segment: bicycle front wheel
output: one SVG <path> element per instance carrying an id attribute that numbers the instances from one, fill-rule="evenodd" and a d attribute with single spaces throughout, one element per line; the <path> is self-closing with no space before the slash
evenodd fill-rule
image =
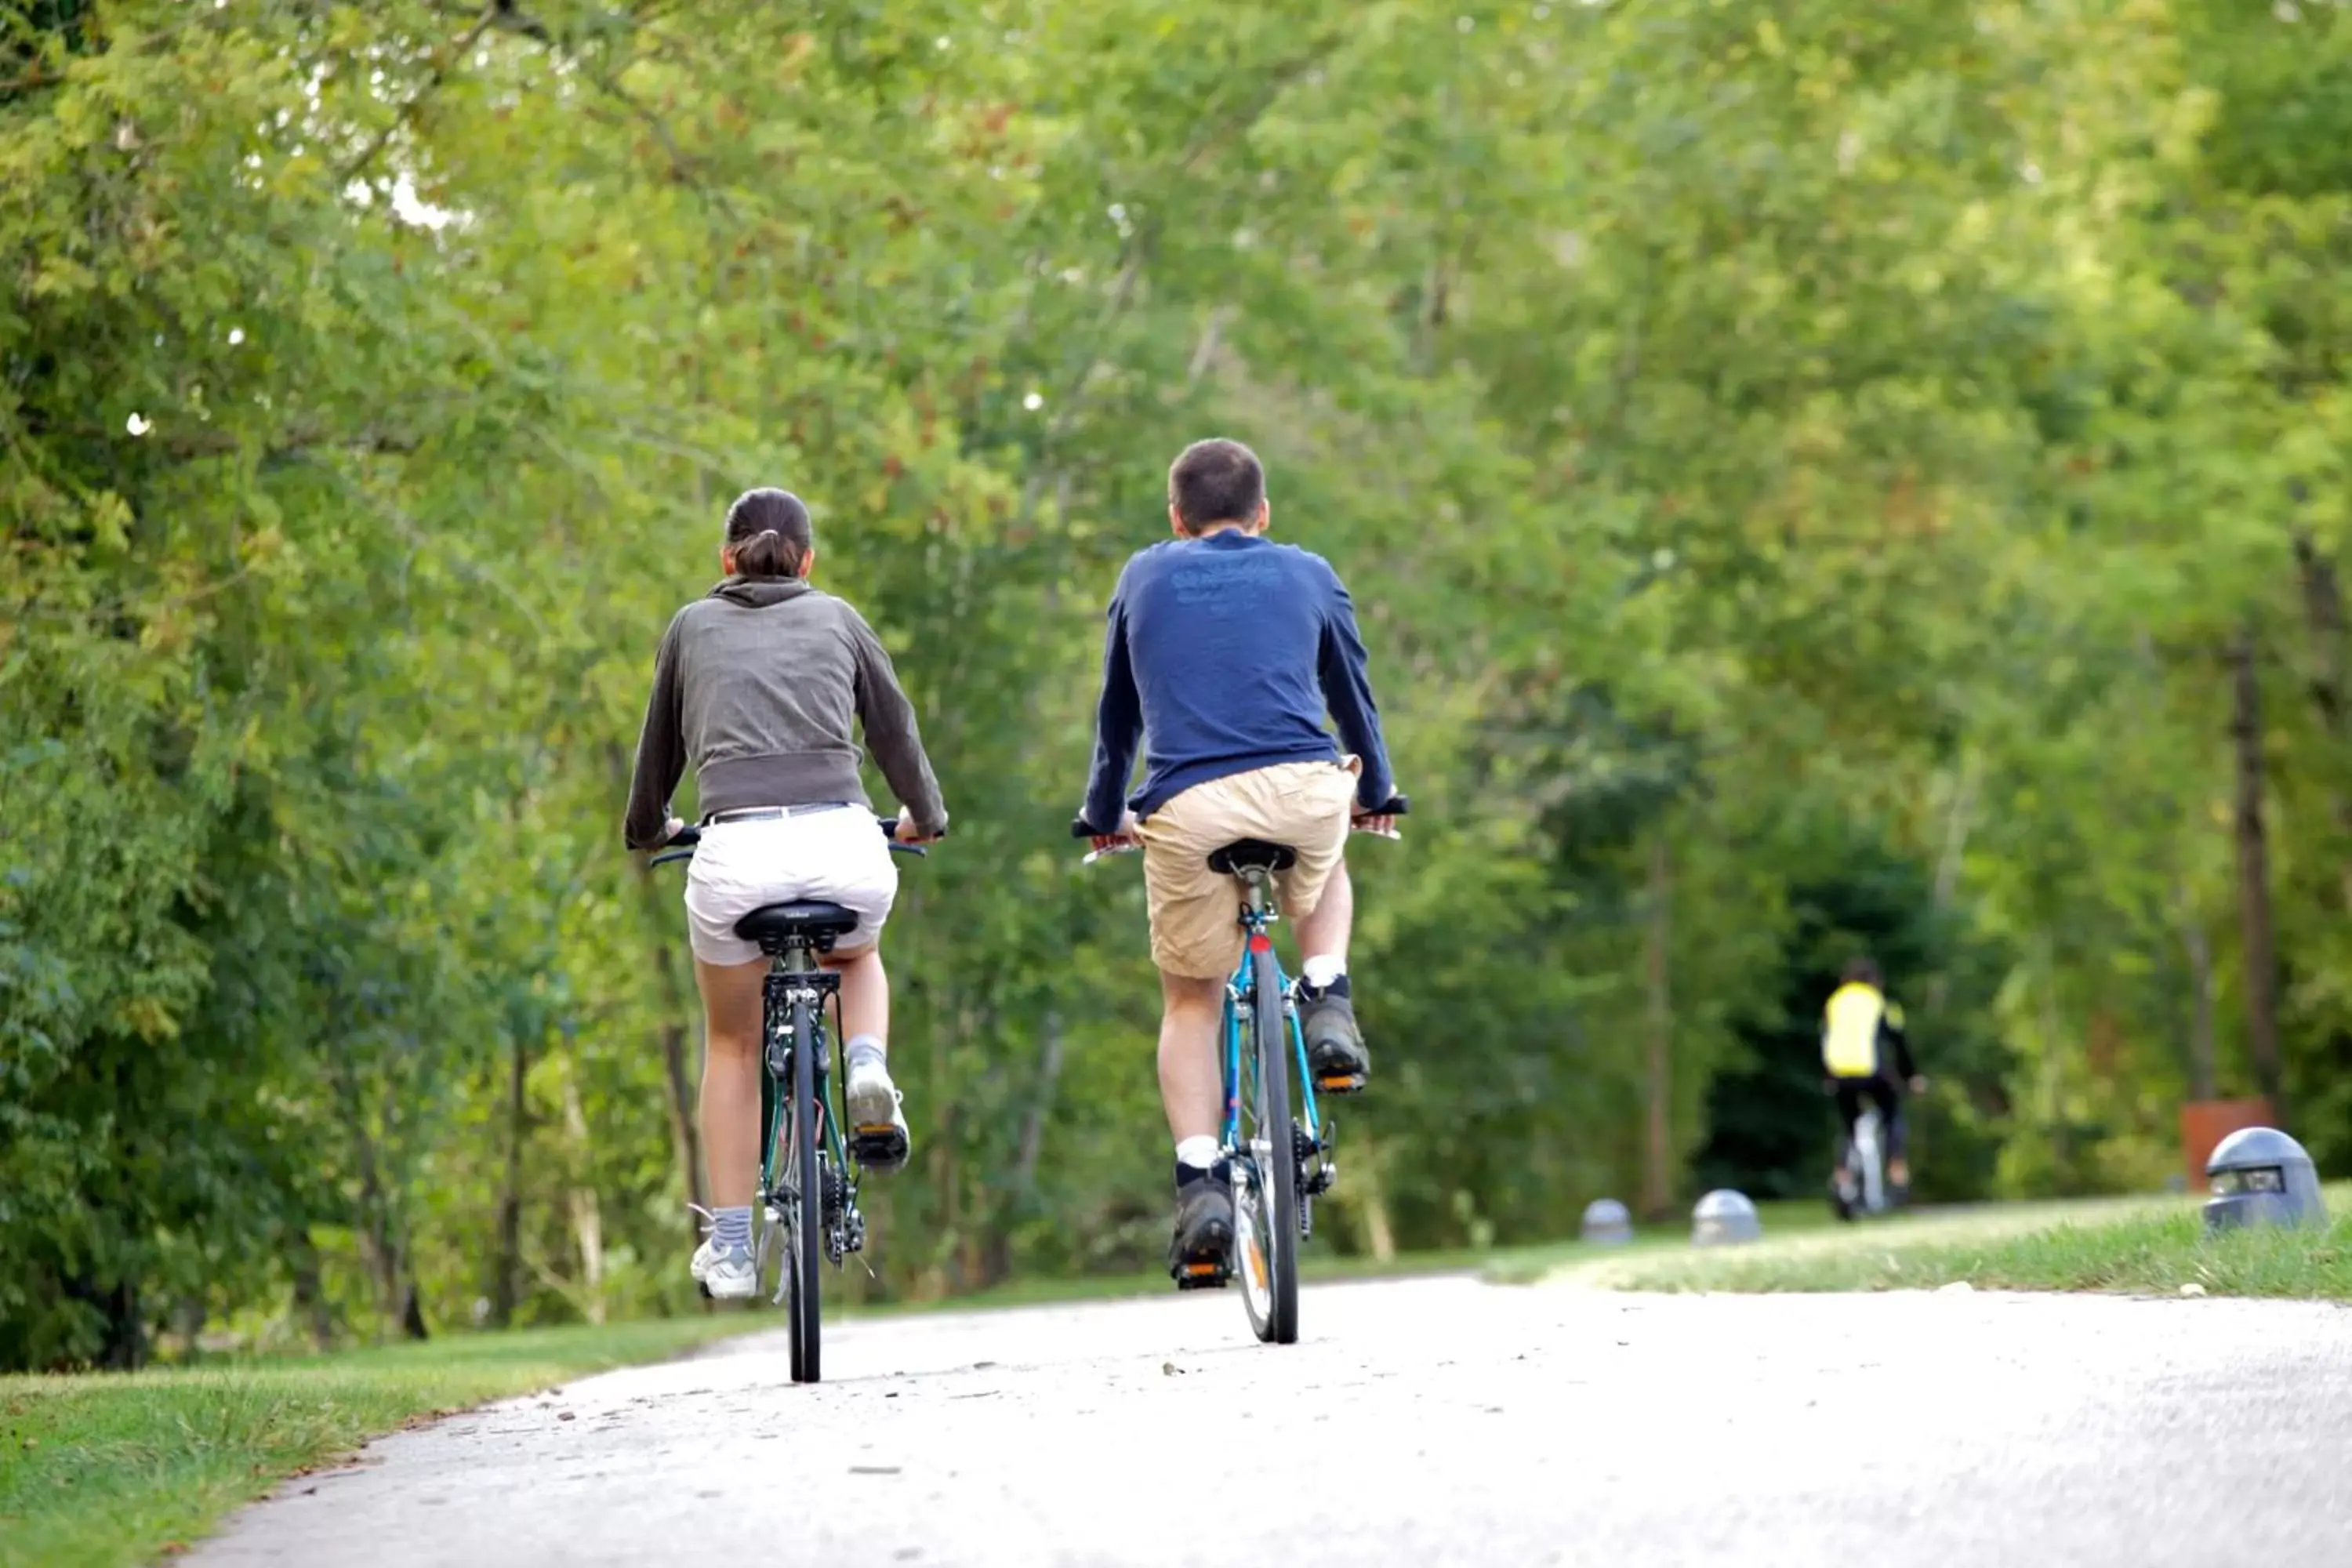
<path id="1" fill-rule="evenodd" d="M 823 1192 L 818 1158 L 822 1128 L 814 1068 L 816 1043 L 812 1010 L 804 1005 L 795 1004 L 791 1094 L 792 1148 L 790 1157 L 795 1190 L 788 1198 L 793 1223 L 785 1266 L 790 1272 L 788 1311 L 792 1377 L 796 1383 L 816 1383 L 820 1375 L 820 1339 L 819 1265 L 823 1257 Z"/>
<path id="2" fill-rule="evenodd" d="M 1253 939 L 1252 982 L 1254 1090 L 1244 1141 L 1247 1156 L 1235 1170 L 1236 1249 L 1245 1309 L 1254 1331 L 1262 1342 L 1289 1344 L 1298 1338 L 1297 1253 L 1300 1236 L 1297 1156 L 1291 1108 L 1290 1059 L 1282 992 L 1272 950 L 1258 937 Z"/>

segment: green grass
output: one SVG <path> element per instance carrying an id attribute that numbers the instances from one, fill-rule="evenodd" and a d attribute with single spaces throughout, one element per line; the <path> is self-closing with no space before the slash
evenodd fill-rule
<path id="1" fill-rule="evenodd" d="M 2327 1191 L 2332 1226 L 2317 1231 L 2258 1230 L 2206 1237 L 2196 1200 L 2177 1198 L 2119 1199 L 1922 1215 L 1776 1238 L 1769 1223 L 1764 1242 L 1724 1248 L 1654 1247 L 1570 1260 L 1547 1275 L 1551 1280 L 1587 1287 L 1670 1291 L 1853 1291 L 1937 1288 L 1959 1282 L 1984 1289 L 2176 1295 L 2191 1294 L 2352 1300 L 2352 1184 Z"/>
<path id="2" fill-rule="evenodd" d="M 732 1313 L 615 1325 L 454 1336 L 423 1343 L 320 1357 L 115 1374 L 0 1377 L 0 1568 L 99 1568 L 147 1563 L 202 1536 L 226 1513 L 291 1476 L 351 1452 L 371 1437 L 436 1414 L 557 1384 L 585 1373 L 670 1356 L 720 1335 L 773 1325 L 769 1316 Z"/>
<path id="3" fill-rule="evenodd" d="M 543 1389 L 593 1372 L 671 1356 L 719 1335 L 781 1327 L 782 1313 L 761 1310 L 614 1325 L 451 1336 L 426 1342 L 309 1358 L 245 1361 L 118 1375 L 0 1377 L 0 1568 L 99 1568 L 147 1563 L 200 1538 L 236 1506 L 264 1494 L 284 1478 L 323 1466 L 389 1430 L 497 1398 Z M 982 1293 L 941 1300 L 854 1310 L 849 1316 L 1002 1307 L 1163 1295 L 1171 1289 L 1163 1272 L 1118 1276 L 1017 1280 Z M 1485 1252 L 1420 1253 L 1385 1264 L 1308 1252 L 1308 1279 L 1380 1278 L 1476 1268 L 1497 1255 Z"/>

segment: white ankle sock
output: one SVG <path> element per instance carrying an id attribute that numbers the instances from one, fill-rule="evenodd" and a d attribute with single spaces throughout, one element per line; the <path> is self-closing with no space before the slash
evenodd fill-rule
<path id="1" fill-rule="evenodd" d="M 887 1065 L 887 1052 L 882 1041 L 872 1034 L 862 1034 L 852 1038 L 847 1044 L 845 1053 L 845 1066 L 853 1072 L 869 1058 L 877 1065 Z"/>
<path id="2" fill-rule="evenodd" d="M 1181 1164 L 1202 1170 L 1213 1169 L 1220 1153 L 1220 1140 L 1210 1136 L 1195 1136 L 1178 1141 L 1175 1151 L 1177 1162 Z"/>
<path id="3" fill-rule="evenodd" d="M 1302 975 L 1307 984 L 1317 990 L 1324 990 L 1347 973 L 1344 956 L 1319 953 L 1304 959 Z"/>

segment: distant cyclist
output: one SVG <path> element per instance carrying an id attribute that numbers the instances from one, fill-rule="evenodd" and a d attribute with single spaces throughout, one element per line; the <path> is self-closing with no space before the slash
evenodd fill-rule
<path id="1" fill-rule="evenodd" d="M 1161 974 L 1164 1004 L 1158 1058 L 1162 1099 L 1174 1145 L 1178 1207 L 1170 1268 L 1226 1258 L 1234 1230 L 1230 1173 L 1221 1158 L 1222 1074 L 1216 1039 L 1226 981 L 1242 955 L 1234 884 L 1207 865 L 1213 851 L 1244 837 L 1286 844 L 1297 851 L 1296 868 L 1276 876 L 1277 895 L 1305 953 L 1297 994 L 1312 1080 L 1328 1093 L 1361 1089 L 1370 1062 L 1352 1007 L 1346 962 L 1354 900 L 1342 854 L 1351 824 L 1389 832 L 1392 781 L 1351 602 L 1336 572 L 1318 555 L 1265 538 L 1271 521 L 1263 468 L 1247 447 L 1215 438 L 1191 445 L 1171 467 L 1168 510 L 1175 538 L 1141 551 L 1128 562 L 1110 602 L 1093 765 L 1081 821 L 1096 831 L 1096 847 L 1139 841 L 1143 848 L 1152 957 Z M 1124 797 L 1139 741 L 1145 748 L 1145 778 L 1132 797 Z M 1323 727 L 1328 709 L 1348 755 Z"/>
<path id="2" fill-rule="evenodd" d="M 684 896 L 708 1033 L 699 1115 L 712 1203 L 712 1233 L 692 1258 L 691 1274 L 718 1299 L 745 1299 L 757 1288 L 750 1207 L 760 1165 L 762 986 L 768 965 L 757 945 L 734 935 L 735 922 L 758 906 L 803 898 L 835 902 L 858 914 L 859 923 L 824 962 L 840 973 L 849 1123 L 895 1131 L 896 1158 L 860 1155 L 868 1166 L 904 1164 L 908 1127 L 887 1064 L 889 989 L 877 943 L 896 896 L 897 873 L 861 783 L 855 720 L 901 806 L 896 837 L 921 843 L 944 834 L 949 819 L 909 704 L 875 634 L 853 606 L 810 585 L 817 553 L 807 508 L 790 492 L 762 488 L 740 496 L 728 513 L 719 559 L 726 580 L 676 614 L 660 644 L 627 812 L 625 839 L 631 849 L 658 848 L 684 826 L 669 815 L 670 797 L 690 763 L 703 823 Z"/>
<path id="3" fill-rule="evenodd" d="M 1825 1005 L 1822 1036 L 1822 1058 L 1844 1131 L 1839 1164 L 1843 1169 L 1865 1101 L 1876 1108 L 1884 1133 L 1887 1180 L 1893 1199 L 1899 1203 L 1907 1192 L 1908 1172 L 1900 1092 L 1906 1084 L 1915 1093 L 1925 1087 L 1911 1059 L 1901 1007 L 1885 995 L 1878 966 L 1868 958 L 1855 958 L 1844 967 L 1843 982 Z"/>

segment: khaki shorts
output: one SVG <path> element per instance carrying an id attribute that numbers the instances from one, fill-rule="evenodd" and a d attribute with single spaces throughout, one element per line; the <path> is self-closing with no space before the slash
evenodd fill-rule
<path id="1" fill-rule="evenodd" d="M 1238 965 L 1244 937 L 1237 921 L 1242 898 L 1235 879 L 1209 868 L 1209 855 L 1237 839 L 1255 838 L 1289 846 L 1297 851 L 1297 865 L 1276 877 L 1276 897 L 1285 914 L 1294 920 L 1313 912 L 1342 856 L 1351 824 L 1360 762 L 1351 757 L 1343 763 L 1311 762 L 1281 764 L 1210 781 L 1180 793 L 1140 823 L 1153 960 L 1164 973 L 1190 978 L 1224 980 Z"/>

